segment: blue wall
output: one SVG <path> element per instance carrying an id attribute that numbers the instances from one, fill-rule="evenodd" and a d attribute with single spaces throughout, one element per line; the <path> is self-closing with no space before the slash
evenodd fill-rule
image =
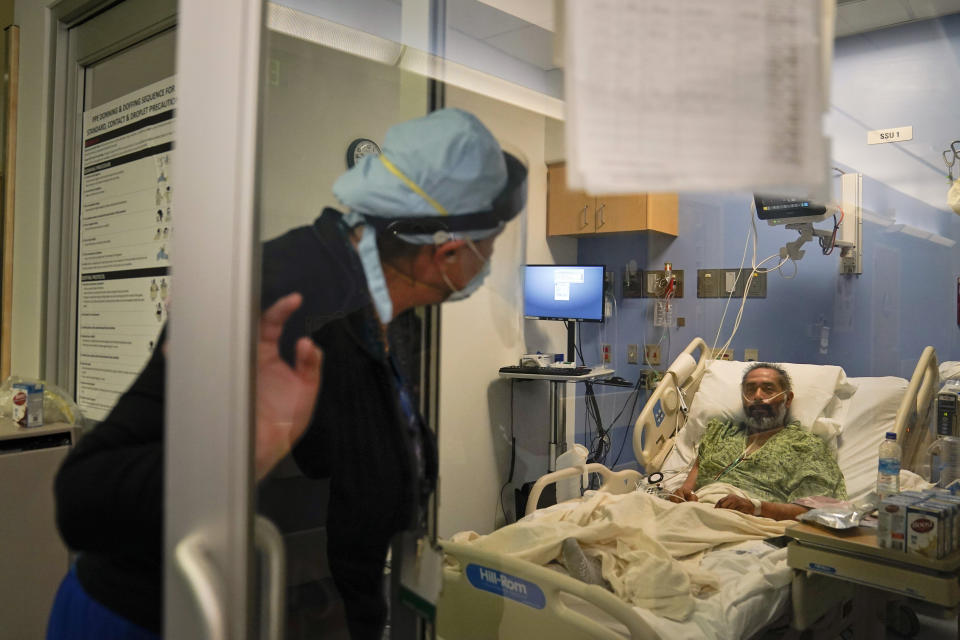
<path id="1" fill-rule="evenodd" d="M 758 349 L 761 360 L 842 365 L 849 376 L 910 376 L 923 346 L 934 345 L 940 360 L 960 360 L 960 328 L 957 323 L 957 279 L 960 274 L 960 244 L 950 248 L 896 231 L 901 223 L 960 242 L 960 218 L 945 207 L 947 187 L 939 152 L 960 136 L 960 65 L 960 15 L 838 40 L 833 71 L 833 102 L 826 129 L 834 138 L 834 162 L 844 170 L 864 173 L 863 275 L 857 277 L 838 275 L 839 252 L 824 257 L 812 242 L 792 279 L 769 273 L 766 299 L 748 299 L 740 327 L 731 345 L 740 360 L 746 347 Z M 654 233 L 623 234 L 579 239 L 578 258 L 582 264 L 603 263 L 616 272 L 617 317 L 603 325 L 582 325 L 582 344 L 587 363 L 599 362 L 599 343 L 613 344 L 616 374 L 633 381 L 642 367 L 626 364 L 626 344 L 657 343 L 663 330 L 652 326 L 652 307 L 648 299 L 623 299 L 620 295 L 624 267 L 633 259 L 639 268 L 662 269 L 666 260 L 685 272 L 685 296 L 675 302 L 675 316 L 684 318 L 687 326 L 671 329 L 662 346 L 664 366 L 697 335 L 713 343 L 726 300 L 696 298 L 696 270 L 706 268 L 731 268 L 739 266 L 750 223 L 750 194 L 681 194 L 679 201 L 679 232 L 676 238 Z M 915 141 L 904 145 L 865 145 L 867 129 L 914 125 Z M 797 233 L 758 222 L 758 260 L 774 254 Z M 605 421 L 613 418 L 628 394 L 604 392 L 600 402 Z M 718 345 L 728 338 L 740 301 L 731 302 Z M 624 416 L 614 427 L 614 455 L 628 424 Z M 577 440 L 583 442 L 584 409 L 578 397 Z M 820 326 L 831 328 L 826 354 L 819 350 Z M 782 268 L 785 277 L 793 274 L 792 264 Z M 896 83 L 877 81 L 884 73 Z M 839 197 L 839 179 L 835 179 L 834 192 Z M 633 460 L 628 443 L 624 457 Z"/>

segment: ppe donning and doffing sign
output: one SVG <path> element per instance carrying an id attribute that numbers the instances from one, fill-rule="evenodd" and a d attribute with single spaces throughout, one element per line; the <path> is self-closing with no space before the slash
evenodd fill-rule
<path id="1" fill-rule="evenodd" d="M 172 228 L 172 189 L 170 167 L 176 98 L 175 81 L 170 77 L 83 113 L 83 134 L 79 240 L 79 269 L 77 296 L 76 401 L 87 417 L 97 420 L 104 419 L 117 400 L 137 376 L 151 354 L 166 317 L 166 299 L 170 291 L 169 244 Z"/>

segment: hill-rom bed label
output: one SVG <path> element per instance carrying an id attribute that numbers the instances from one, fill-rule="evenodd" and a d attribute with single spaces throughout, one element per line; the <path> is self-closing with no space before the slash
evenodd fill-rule
<path id="1" fill-rule="evenodd" d="M 826 565 L 811 562 L 808 569 L 822 573 L 835 574 L 836 572 L 836 568 Z"/>
<path id="2" fill-rule="evenodd" d="M 535 584 L 527 580 L 498 571 L 494 569 L 473 564 L 468 564 L 466 571 L 467 577 L 472 586 L 521 603 L 537 609 L 543 609 L 546 603 L 545 596 L 542 590 Z"/>

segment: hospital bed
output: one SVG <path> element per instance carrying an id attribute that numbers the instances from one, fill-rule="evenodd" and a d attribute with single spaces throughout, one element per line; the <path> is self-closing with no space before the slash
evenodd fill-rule
<path id="1" fill-rule="evenodd" d="M 721 589 L 697 601 L 693 614 L 684 622 L 669 620 L 625 602 L 604 588 L 583 583 L 558 570 L 468 544 L 440 541 L 448 560 L 438 610 L 438 635 L 447 640 L 458 638 L 656 639 L 656 638 L 754 638 L 772 623 L 782 624 L 790 610 L 790 583 L 805 578 L 786 567 L 785 551 L 756 540 L 707 552 L 700 565 L 718 575 Z M 936 356 L 932 347 L 925 348 L 910 380 L 896 377 L 848 378 L 840 367 L 784 364 L 793 379 L 796 396 L 790 414 L 835 448 L 851 501 L 868 495 L 876 480 L 877 448 L 886 431 L 895 431 L 903 449 L 903 468 L 918 470 L 932 437 L 928 425 L 939 381 Z M 698 337 L 676 358 L 645 405 L 635 424 L 633 446 L 647 473 L 662 471 L 669 491 L 681 485 L 695 457 L 696 447 L 707 420 L 718 415 L 736 418 L 740 407 L 739 385 L 745 363 L 711 360 L 706 343 Z M 528 499 L 528 520 L 544 487 L 560 479 L 595 473 L 602 479 L 601 491 L 619 495 L 635 491 L 645 477 L 634 471 L 613 472 L 598 463 L 556 471 L 537 480 Z M 800 618 L 811 621 L 830 608 L 827 602 L 794 602 L 793 607 L 804 609 Z M 501 585 L 484 585 L 476 571 L 493 569 Z M 548 509 L 570 508 L 567 502 Z"/>

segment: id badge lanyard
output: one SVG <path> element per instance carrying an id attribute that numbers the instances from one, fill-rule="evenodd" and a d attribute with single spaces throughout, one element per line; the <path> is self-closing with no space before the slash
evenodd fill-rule
<path id="1" fill-rule="evenodd" d="M 424 495 L 418 495 L 416 507 L 418 528 L 397 533 L 393 540 L 391 565 L 394 602 L 403 606 L 391 608 L 391 629 L 393 638 L 412 638 L 416 637 L 417 618 L 430 623 L 435 622 L 437 604 L 442 584 L 442 572 L 443 554 L 422 526 L 423 519 Z M 418 482 L 426 492 L 429 485 L 422 428 L 422 420 L 396 361 L 391 353 L 390 364 L 397 384 L 399 403 L 411 441 Z"/>

